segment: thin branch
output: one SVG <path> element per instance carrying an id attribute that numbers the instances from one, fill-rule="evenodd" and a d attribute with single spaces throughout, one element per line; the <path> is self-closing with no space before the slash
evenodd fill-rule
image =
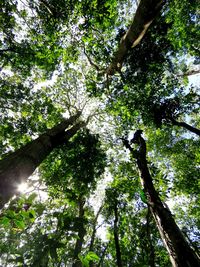
<path id="1" fill-rule="evenodd" d="M 188 130 L 193 133 L 198 134 L 196 135 L 200 136 L 200 129 L 194 127 L 186 123 L 181 121 L 182 122 L 180 122 L 176 120 L 172 117 L 169 117 L 169 119 L 173 125 L 179 126 L 184 128 Z"/>
<path id="2" fill-rule="evenodd" d="M 91 239 L 89 247 L 89 251 L 93 251 L 93 247 L 96 234 L 97 229 L 101 226 L 96 227 L 97 221 L 100 214 L 103 208 L 103 205 L 101 205 L 94 219 L 92 233 Z"/>
<path id="3" fill-rule="evenodd" d="M 46 1 L 42 0 L 39 1 L 45 6 L 45 7 L 52 16 L 56 16 L 55 15 L 51 10 L 51 7 L 50 6 Z"/>
<path id="4" fill-rule="evenodd" d="M 198 74 L 200 74 L 200 69 L 196 70 L 189 70 L 184 73 L 180 74 L 175 75 L 178 77 L 183 77 L 190 76 Z"/>
<path id="5" fill-rule="evenodd" d="M 0 51 L 0 55 L 4 53 L 5 52 L 11 52 L 18 53 L 18 51 L 16 51 L 11 48 L 6 48 L 8 49 L 1 49 Z"/>
<path id="6" fill-rule="evenodd" d="M 92 67 L 93 66 L 99 73 L 100 69 L 99 66 L 91 60 L 91 59 L 86 52 L 85 46 L 82 48 L 84 49 L 84 53 L 88 60 Z"/>

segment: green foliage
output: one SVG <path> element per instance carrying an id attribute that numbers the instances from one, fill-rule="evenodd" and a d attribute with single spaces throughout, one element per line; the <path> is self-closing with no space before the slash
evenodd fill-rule
<path id="1" fill-rule="evenodd" d="M 83 256 L 79 255 L 80 260 L 84 267 L 88 267 L 90 266 L 90 262 L 95 262 L 99 260 L 99 258 L 94 252 L 90 251 L 85 255 L 87 256 Z"/>
<path id="2" fill-rule="evenodd" d="M 147 199 L 144 191 L 141 189 L 140 191 L 140 195 L 141 199 L 144 203 L 147 203 Z"/>
<path id="3" fill-rule="evenodd" d="M 21 231 L 30 224 L 34 222 L 36 217 L 36 213 L 34 209 L 31 208 L 33 202 L 36 197 L 36 196 L 35 192 L 28 197 L 27 198 L 23 197 L 18 200 L 12 200 L 9 206 L 9 208 L 2 212 L 0 218 L 0 226 L 4 227 L 5 229 L 9 229 L 11 228 L 14 232 L 17 231 Z"/>
<path id="4" fill-rule="evenodd" d="M 168 23 L 172 23 L 172 26 L 168 32 L 168 37 L 174 46 L 177 50 L 185 53 L 186 51 L 193 55 L 199 56 L 199 44 L 198 40 L 200 36 L 199 35 L 199 28 L 198 24 L 199 24 L 198 1 L 195 0 L 189 1 L 184 0 L 184 1 L 177 0 L 172 2 L 169 1 L 168 11 L 166 17 Z"/>
<path id="5" fill-rule="evenodd" d="M 28 81 L 25 83 L 23 78 L 17 75 L 11 75 L 2 74 L 0 80 L 0 91 L 1 97 L 0 101 L 1 105 L 0 110 L 1 111 L 0 118 L 1 125 L 0 128 L 2 134 L 0 138 L 0 154 L 7 152 L 6 149 L 10 146 L 13 148 L 18 148 L 29 141 L 30 141 L 32 136 L 45 132 L 47 127 L 50 128 L 61 120 L 61 109 L 54 104 L 53 99 L 46 94 L 45 90 L 35 91 L 33 85 L 33 81 Z"/>
<path id="6" fill-rule="evenodd" d="M 90 134 L 88 130 L 82 130 L 76 135 L 68 142 L 64 145 L 54 151 L 42 165 L 40 169 L 41 173 L 44 178 L 47 185 L 56 188 L 56 187 L 67 195 L 71 200 L 77 194 L 87 194 L 89 188 L 94 188 L 97 180 L 101 175 L 103 173 L 106 162 L 105 161 L 105 154 L 100 146 L 100 142 L 97 135 Z"/>
<path id="7" fill-rule="evenodd" d="M 112 77 L 108 77 L 103 73 L 111 61 L 123 35 L 134 13 L 133 1 L 99 0 L 70 1 L 66 0 L 25 0 L 21 1 L 10 0 L 0 3 L 0 133 L 0 152 L 2 158 L 8 152 L 19 148 L 61 121 L 64 114 L 69 116 L 81 109 L 82 113 L 80 120 L 85 120 L 90 115 L 89 124 L 61 146 L 53 150 L 40 166 L 38 179 L 33 185 L 43 181 L 44 190 L 49 193 L 46 201 L 40 199 L 35 193 L 13 199 L 0 213 L 0 266 L 22 266 L 43 267 L 68 266 L 74 262 L 76 248 L 79 244 L 79 258 L 84 266 L 116 267 L 116 247 L 114 233 L 116 221 L 123 266 L 158 266 L 162 267 L 171 266 L 169 259 L 147 205 L 147 198 L 142 188 L 135 160 L 122 147 L 121 137 L 131 138 L 135 130 L 142 128 L 147 145 L 147 161 L 154 185 L 163 201 L 177 202 L 173 209 L 174 217 L 181 227 L 189 243 L 198 254 L 199 248 L 198 244 L 200 233 L 199 194 L 199 139 L 181 127 L 172 125 L 171 119 L 188 122 L 198 128 L 200 124 L 199 113 L 199 92 L 195 85 L 191 86 L 186 74 L 194 63 L 199 64 L 199 27 L 198 0 L 184 0 L 166 1 L 161 14 L 154 20 L 141 42 L 128 52 L 121 72 Z M 103 206 L 97 215 L 95 211 L 102 201 Z"/>
<path id="8" fill-rule="evenodd" d="M 27 1 L 18 3 L 17 1 L 7 1 L 3 3 L 1 9 L 2 13 L 1 20 L 1 27 L 2 35 L 0 41 L 1 64 L 10 68 L 15 71 L 24 73 L 22 75 L 30 76 L 32 70 L 36 67 L 40 69 L 44 77 L 50 77 L 55 69 L 62 61 L 68 64 L 73 62 L 77 62 L 79 52 L 77 48 L 75 56 L 75 47 L 79 47 L 81 38 L 83 42 L 91 41 L 98 46 L 97 52 L 100 48 L 98 44 L 99 39 L 95 33 L 99 30 L 108 32 L 110 28 L 113 29 L 117 18 L 117 0 L 91 1 L 86 0 L 82 1 L 75 0 L 71 1 L 62 0 L 58 2 L 46 0 L 48 1 Z M 75 26 L 78 31 L 78 36 L 75 36 Z M 89 45 L 89 50 L 93 48 Z"/>

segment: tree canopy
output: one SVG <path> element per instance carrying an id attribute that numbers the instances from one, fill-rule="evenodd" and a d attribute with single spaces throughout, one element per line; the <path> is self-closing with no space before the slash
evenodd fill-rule
<path id="1" fill-rule="evenodd" d="M 199 28 L 199 8 L 197 0 L 117 0 L 72 0 L 3 0 L 0 4 L 0 154 L 0 266 L 8 266 L 57 267 L 61 266 L 84 267 L 157 267 L 198 267 L 200 263 L 200 215 L 199 211 L 200 195 L 199 170 L 200 158 L 199 75 L 200 71 Z"/>

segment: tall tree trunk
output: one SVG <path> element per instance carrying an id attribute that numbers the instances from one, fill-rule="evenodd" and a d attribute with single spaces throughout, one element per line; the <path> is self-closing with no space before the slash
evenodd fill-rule
<path id="1" fill-rule="evenodd" d="M 97 229 L 97 224 L 98 218 L 102 210 L 103 206 L 104 205 L 101 205 L 94 219 L 92 233 L 89 247 L 89 251 L 94 251 L 94 243 L 96 235 Z M 94 267 L 95 266 L 94 262 L 90 262 L 89 265 L 90 267 Z"/>
<path id="2" fill-rule="evenodd" d="M 77 115 L 72 116 L 68 119 L 63 121 L 58 125 L 49 130 L 45 133 L 41 135 L 36 139 L 30 142 L 21 148 L 12 153 L 7 155 L 0 162 L 0 208 L 2 208 L 9 200 L 13 195 L 17 193 L 17 185 L 26 180 L 34 171 L 40 164 L 50 153 L 54 148 L 60 145 L 71 138 L 84 124 L 83 122 L 75 123 L 77 119 L 80 115 L 80 113 L 75 114 Z M 70 125 L 74 125 L 67 130 L 66 130 Z"/>
<path id="3" fill-rule="evenodd" d="M 164 206 L 159 196 L 154 187 L 150 173 L 147 165 L 146 152 L 146 145 L 145 140 L 141 137 L 141 132 L 140 130 L 135 133 L 134 138 L 130 141 L 139 145 L 139 150 L 135 151 L 130 145 L 127 140 L 125 145 L 131 152 L 133 156 L 137 159 L 137 164 L 141 174 L 141 179 L 147 198 L 147 202 L 152 214 L 154 218 L 162 239 L 166 247 L 169 254 L 172 266 L 177 267 L 200 267 L 200 260 L 197 256 L 193 250 L 189 245 L 184 236 L 177 225 L 169 209 Z"/>
<path id="4" fill-rule="evenodd" d="M 109 75 L 113 75 L 116 71 L 120 70 L 125 57 L 128 51 L 129 50 L 137 45 L 141 40 L 145 34 L 150 25 L 155 18 L 158 13 L 161 9 L 162 5 L 164 2 L 164 0 L 141 0 L 134 16 L 132 23 L 130 27 L 126 33 L 122 38 L 120 44 L 116 53 L 110 65 L 107 70 L 107 74 Z"/>
<path id="5" fill-rule="evenodd" d="M 118 210 L 117 203 L 115 203 L 114 210 L 114 217 L 115 215 L 114 222 L 114 233 L 115 247 L 116 251 L 117 265 L 118 267 L 122 267 L 121 253 L 119 241 L 118 228 Z"/>
<path id="6" fill-rule="evenodd" d="M 196 134 L 200 136 L 200 131 L 199 129 L 192 126 L 184 122 L 179 122 L 174 119 L 175 118 L 170 118 L 170 122 L 171 121 L 173 125 L 180 126 Z"/>
<path id="7" fill-rule="evenodd" d="M 80 221 L 79 224 L 78 237 L 75 245 L 73 261 L 72 267 L 82 267 L 82 264 L 78 256 L 81 252 L 83 243 L 84 241 L 84 237 L 86 233 L 84 226 L 84 221 L 83 223 L 84 217 L 84 206 L 85 202 L 83 198 L 81 197 L 80 197 L 78 202 L 79 210 L 79 216 L 78 216 Z"/>

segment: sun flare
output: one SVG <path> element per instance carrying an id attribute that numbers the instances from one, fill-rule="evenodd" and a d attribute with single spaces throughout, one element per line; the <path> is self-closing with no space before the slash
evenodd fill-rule
<path id="1" fill-rule="evenodd" d="M 23 182 L 19 184 L 18 187 L 18 191 L 22 193 L 26 191 L 28 188 L 28 184 L 25 182 Z"/>

